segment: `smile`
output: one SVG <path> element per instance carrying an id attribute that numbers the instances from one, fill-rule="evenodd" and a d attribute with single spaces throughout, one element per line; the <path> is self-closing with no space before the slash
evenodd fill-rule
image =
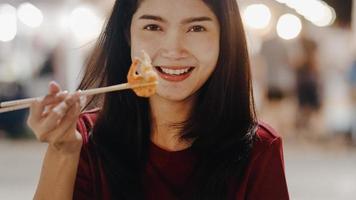
<path id="1" fill-rule="evenodd" d="M 156 66 L 155 68 L 158 73 L 160 77 L 168 81 L 179 82 L 177 81 L 182 81 L 189 77 L 194 69 L 194 67 L 186 66 L 169 66 L 171 67 L 165 66 Z"/>

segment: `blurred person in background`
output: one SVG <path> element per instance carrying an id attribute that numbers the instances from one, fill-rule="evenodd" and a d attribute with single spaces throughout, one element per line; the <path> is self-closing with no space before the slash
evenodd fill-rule
<path id="1" fill-rule="evenodd" d="M 80 89 L 112 85 L 127 82 L 127 75 L 131 61 L 145 50 L 150 56 L 158 76 L 157 93 L 148 99 L 138 97 L 131 91 L 108 93 L 90 100 L 88 106 L 100 108 L 80 114 L 80 93 L 71 94 L 61 91 L 60 86 L 52 82 L 49 87 L 49 94 L 42 100 L 32 104 L 28 123 L 40 141 L 49 143 L 36 193 L 34 199 L 68 200 L 73 199 L 107 199 L 190 200 L 206 199 L 289 200 L 284 168 L 284 161 L 281 137 L 267 125 L 258 122 L 255 115 L 249 62 L 244 31 L 236 0 L 209 0 L 203 1 L 181 0 L 146 0 L 142 1 L 118 0 L 115 4 L 107 25 L 90 60 Z M 182 72 L 176 68 L 190 70 Z"/>
<path id="2" fill-rule="evenodd" d="M 25 118 L 26 118 L 28 112 L 25 110 L 18 110 L 20 111 L 16 111 L 7 113 L 0 113 L 0 132 L 1 130 L 6 134 L 4 135 L 10 138 L 20 138 L 26 136 L 27 130 L 25 122 Z M 14 82 L 9 83 L 1 82 L 0 83 L 0 102 L 7 101 L 24 98 L 26 97 L 26 95 L 22 85 L 18 83 Z"/>
<path id="3" fill-rule="evenodd" d="M 54 62 L 54 54 L 50 53 L 46 58 L 44 62 L 33 74 L 32 80 L 26 85 L 21 81 L 6 83 L 0 83 L 0 102 L 13 100 L 25 98 L 29 95 L 27 95 L 29 87 L 33 87 L 33 90 L 37 90 L 37 93 L 41 93 L 41 88 L 33 86 L 37 85 L 43 85 L 43 83 L 47 81 L 53 79 L 54 68 L 53 70 Z M 14 112 L 4 113 L 0 113 L 0 130 L 2 129 L 5 133 L 5 135 L 11 138 L 22 138 L 27 136 L 28 130 L 26 126 L 25 119 L 28 113 L 28 110 L 19 110 Z"/>
<path id="4" fill-rule="evenodd" d="M 266 120 L 270 123 L 280 132 L 287 135 L 292 133 L 294 129 L 294 121 L 295 117 L 294 110 L 295 108 L 293 100 L 295 87 L 295 76 L 293 67 L 294 53 L 291 53 L 292 50 L 290 46 L 294 46 L 294 43 L 290 41 L 285 41 L 278 37 L 275 32 L 272 37 L 262 43 L 261 52 L 260 50 L 262 61 L 260 66 L 265 68 L 262 70 L 264 73 L 265 92 L 265 96 L 262 108 L 262 112 L 266 116 Z"/>
<path id="5" fill-rule="evenodd" d="M 338 138 L 341 142 L 348 138 L 348 137 L 352 123 L 351 121 L 352 109 L 350 94 L 350 87 L 348 79 L 351 64 L 353 60 L 353 36 L 349 26 L 342 21 L 338 21 L 332 26 L 321 29 L 318 34 L 309 35 L 318 43 L 318 60 L 320 64 L 320 73 L 322 88 L 323 88 L 322 99 L 323 105 L 322 110 L 324 122 L 323 125 L 325 129 L 325 134 L 329 137 Z"/>
<path id="6" fill-rule="evenodd" d="M 316 116 L 321 106 L 321 102 L 320 91 L 321 93 L 319 71 L 317 59 L 317 44 L 312 40 L 305 37 L 300 38 L 302 50 L 304 55 L 300 64 L 296 68 L 296 88 L 298 104 L 298 108 L 296 122 L 296 126 L 298 130 L 297 135 L 304 133 L 315 134 L 315 129 L 313 130 L 312 118 Z"/>
<path id="7" fill-rule="evenodd" d="M 288 96 L 293 92 L 294 82 L 293 83 L 294 78 L 294 74 L 292 68 L 290 64 L 290 59 L 288 54 L 288 50 L 284 41 L 276 36 L 275 36 L 270 39 L 262 43 L 261 53 L 263 57 L 265 64 L 266 69 L 267 95 L 268 100 L 273 101 L 279 101 L 284 99 Z"/>

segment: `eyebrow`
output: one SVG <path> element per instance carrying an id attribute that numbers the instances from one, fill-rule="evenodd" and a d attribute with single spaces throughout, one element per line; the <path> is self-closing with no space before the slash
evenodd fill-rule
<path id="1" fill-rule="evenodd" d="M 138 18 L 140 19 L 153 20 L 162 22 L 166 22 L 166 20 L 165 20 L 161 17 L 153 15 L 143 15 L 140 17 Z"/>
<path id="2" fill-rule="evenodd" d="M 210 21 L 214 21 L 209 17 L 204 16 L 200 17 L 194 17 L 188 18 L 182 21 L 182 24 L 187 24 L 195 22 Z M 167 22 L 166 20 L 159 16 L 153 15 L 149 15 L 145 14 L 138 18 L 140 19 L 153 20 L 161 22 Z"/>
<path id="3" fill-rule="evenodd" d="M 210 21 L 214 21 L 209 17 L 204 16 L 200 17 L 194 17 L 183 20 L 183 22 L 181 23 L 186 24 L 195 22 Z"/>

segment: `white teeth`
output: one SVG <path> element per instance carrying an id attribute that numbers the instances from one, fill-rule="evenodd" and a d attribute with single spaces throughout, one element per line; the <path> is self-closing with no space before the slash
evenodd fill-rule
<path id="1" fill-rule="evenodd" d="M 176 70 L 164 68 L 161 67 L 162 71 L 167 74 L 174 75 L 180 75 L 188 72 L 189 71 L 188 67 L 187 69 Z"/>

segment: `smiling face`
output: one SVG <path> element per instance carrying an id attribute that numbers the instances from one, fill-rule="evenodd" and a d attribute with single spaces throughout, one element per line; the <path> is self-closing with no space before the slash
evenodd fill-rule
<path id="1" fill-rule="evenodd" d="M 219 47 L 220 29 L 218 20 L 212 10 L 201 0 L 143 0 L 132 19 L 131 28 L 131 57 L 133 58 L 142 56 L 142 50 L 146 51 L 152 59 L 152 63 L 159 76 L 159 83 L 156 96 L 173 101 L 179 101 L 187 99 L 196 93 L 208 79 L 216 67 L 219 53 Z"/>

